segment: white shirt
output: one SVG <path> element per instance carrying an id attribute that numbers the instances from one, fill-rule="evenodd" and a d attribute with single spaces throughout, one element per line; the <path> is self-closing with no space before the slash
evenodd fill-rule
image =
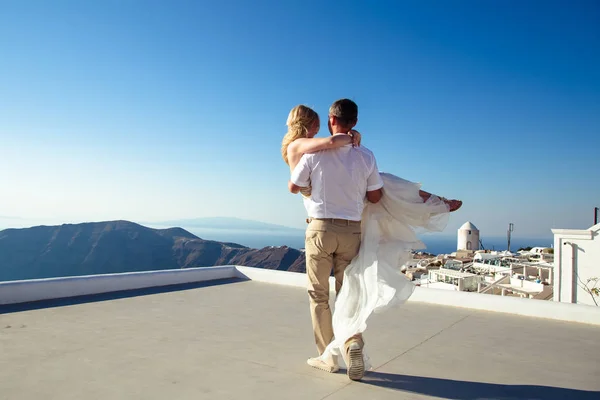
<path id="1" fill-rule="evenodd" d="M 379 174 L 375 158 L 372 152 L 363 146 L 357 147 L 347 145 L 336 149 L 320 151 L 315 154 L 304 154 L 291 175 L 291 182 L 300 187 L 312 186 L 311 198 L 304 198 L 304 204 L 309 217 L 318 218 L 333 218 L 360 221 L 366 199 L 366 192 L 383 188 L 383 182 Z"/>

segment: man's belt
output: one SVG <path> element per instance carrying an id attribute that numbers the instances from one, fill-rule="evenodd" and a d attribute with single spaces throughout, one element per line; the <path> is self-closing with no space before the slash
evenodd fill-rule
<path id="1" fill-rule="evenodd" d="M 309 224 L 312 220 L 325 221 L 333 223 L 340 223 L 350 225 L 358 225 L 362 222 L 360 221 L 356 221 L 344 219 L 332 218 L 314 218 L 310 217 L 306 219 L 307 224 L 308 222 Z"/>

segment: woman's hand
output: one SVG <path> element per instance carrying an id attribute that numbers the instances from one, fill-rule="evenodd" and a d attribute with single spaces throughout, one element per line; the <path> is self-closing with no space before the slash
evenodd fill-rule
<path id="1" fill-rule="evenodd" d="M 352 138 L 352 143 L 353 147 L 358 147 L 360 146 L 361 138 L 361 133 L 355 130 L 350 130 L 349 134 Z"/>

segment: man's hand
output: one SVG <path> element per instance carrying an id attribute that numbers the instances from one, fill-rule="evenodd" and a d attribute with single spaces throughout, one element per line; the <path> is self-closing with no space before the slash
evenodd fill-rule
<path id="1" fill-rule="evenodd" d="M 288 188 L 291 193 L 295 194 L 299 193 L 300 189 L 301 188 L 290 181 L 288 181 Z"/>
<path id="2" fill-rule="evenodd" d="M 366 196 L 369 202 L 374 203 L 378 203 L 380 200 L 383 194 L 382 191 L 382 189 L 376 189 L 378 190 L 371 191 L 367 191 Z"/>

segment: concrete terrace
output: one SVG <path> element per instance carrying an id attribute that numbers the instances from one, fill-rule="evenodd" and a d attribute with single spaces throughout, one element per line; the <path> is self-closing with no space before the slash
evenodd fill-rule
<path id="1" fill-rule="evenodd" d="M 344 373 L 330 374 L 311 368 L 304 363 L 307 357 L 314 355 L 306 293 L 303 288 L 233 278 L 212 281 L 38 302 L 0 306 L 0 399 L 271 399 L 424 399 L 428 398 L 473 399 L 600 399 L 600 340 L 600 326 L 558 321 L 414 302 L 372 317 L 366 336 L 369 355 L 374 368 L 361 382 L 350 382 Z"/>

